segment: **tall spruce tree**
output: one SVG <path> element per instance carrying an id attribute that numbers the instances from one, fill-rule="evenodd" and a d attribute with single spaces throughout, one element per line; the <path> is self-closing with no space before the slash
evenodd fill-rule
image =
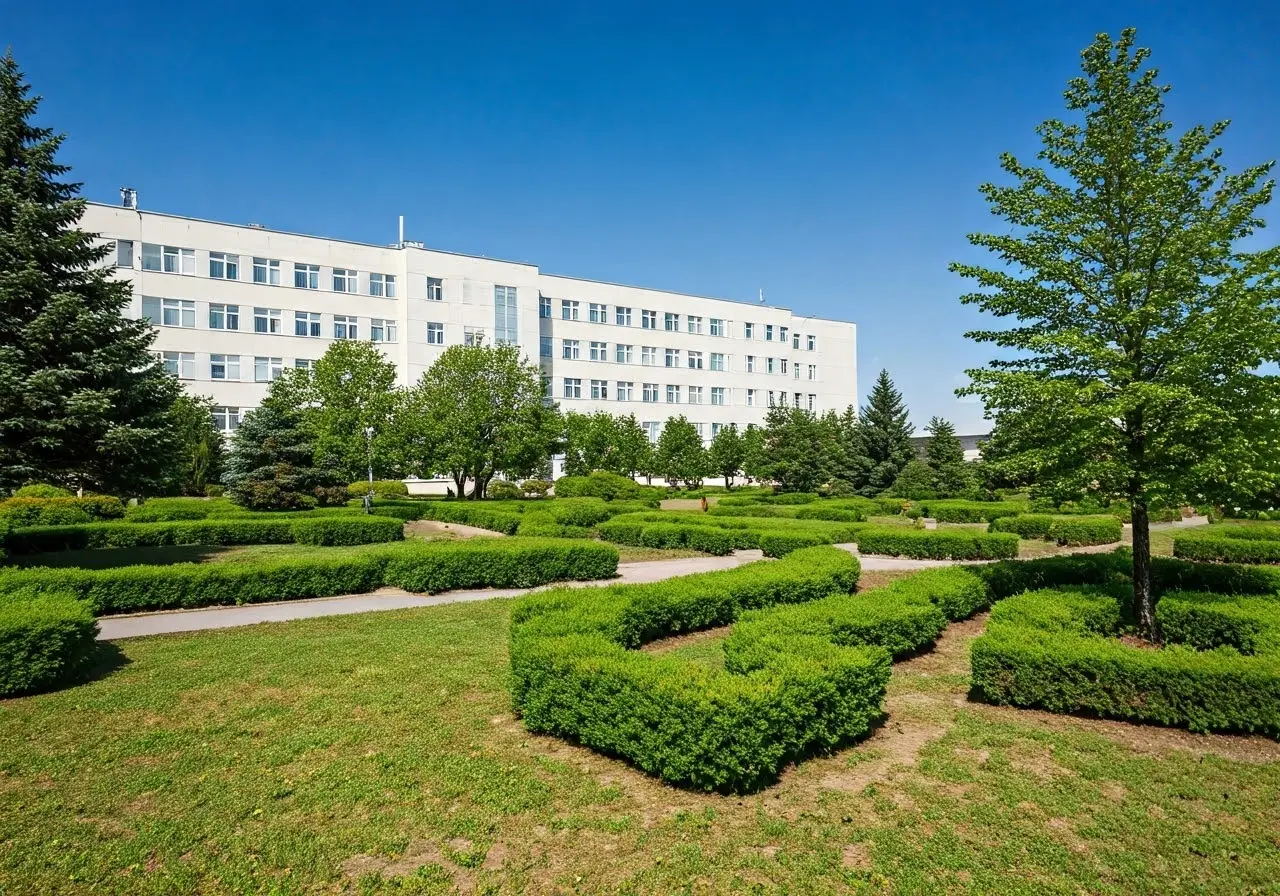
<path id="1" fill-rule="evenodd" d="M 934 416 L 924 428 L 930 436 L 924 461 L 933 472 L 933 484 L 938 495 L 942 497 L 957 497 L 973 489 L 974 478 L 964 457 L 964 449 L 956 434 L 954 425 L 944 419 Z"/>
<path id="2" fill-rule="evenodd" d="M 1132 507 L 1134 599 L 1139 624 L 1148 637 L 1157 638 L 1150 572 L 1149 506 L 1247 492 L 1276 481 L 1280 381 L 1268 367 L 1280 359 L 1280 246 L 1252 251 L 1243 244 L 1264 224 L 1261 213 L 1272 197 L 1271 162 L 1228 173 L 1216 144 L 1228 125 L 1195 126 L 1177 136 L 1165 114 L 1163 86 L 1129 28 L 1116 40 L 1102 33 L 1081 54 L 1081 75 L 1070 80 L 1064 97 L 1070 120 L 1049 119 L 1039 126 L 1041 168 L 1005 154 L 1000 160 L 1010 182 L 981 187 L 993 213 L 1006 221 L 997 234 L 971 234 L 970 241 L 997 256 L 993 268 L 954 263 L 952 270 L 975 281 L 977 289 L 961 300 L 1014 323 L 1010 328 L 973 332 L 969 337 L 1004 348 L 1006 358 L 969 372 L 971 385 L 960 392 L 981 396 L 1000 436 L 999 462 L 1015 472 L 1034 471 L 1038 485 L 1127 501 Z"/>
<path id="3" fill-rule="evenodd" d="M 860 414 L 862 426 L 863 446 L 870 463 L 868 480 L 861 490 L 864 494 L 875 495 L 890 487 L 906 464 L 915 457 L 911 437 L 915 428 L 908 422 L 908 412 L 901 394 L 895 387 L 886 370 L 882 370 Z"/>
<path id="4" fill-rule="evenodd" d="M 32 123 L 39 104 L 10 52 L 0 62 L 0 491 L 34 480 L 113 493 L 138 494 L 163 490 L 178 459 L 171 410 L 180 388 L 149 350 L 155 335 L 146 322 L 120 316 L 131 297 L 130 284 L 115 280 L 101 263 L 112 248 L 77 228 L 84 211 L 79 184 L 62 180 L 70 169 L 54 160 L 64 137 Z"/>

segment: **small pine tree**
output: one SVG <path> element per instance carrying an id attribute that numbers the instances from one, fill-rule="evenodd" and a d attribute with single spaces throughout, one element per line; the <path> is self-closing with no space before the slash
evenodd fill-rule
<path id="1" fill-rule="evenodd" d="M 936 490 L 941 497 L 952 497 L 961 495 L 974 489 L 974 478 L 964 457 L 963 447 L 956 435 L 954 426 L 948 421 L 935 416 L 929 422 L 925 428 L 931 437 L 926 450 L 925 462 L 933 471 Z"/>
<path id="2" fill-rule="evenodd" d="M 237 430 L 227 457 L 223 481 L 233 502 L 255 510 L 287 510 L 344 504 L 348 498 L 345 480 L 336 461 L 331 459 L 325 466 L 316 466 L 315 444 L 306 433 L 296 412 L 280 406 L 269 397 L 261 407 L 248 413 Z"/>
<path id="3" fill-rule="evenodd" d="M 901 394 L 895 387 L 886 370 L 882 370 L 860 414 L 864 446 L 871 468 L 867 485 L 861 490 L 866 494 L 878 494 L 894 482 L 898 474 L 915 455 L 911 440 L 914 428 L 908 421 L 908 412 Z"/>
<path id="4" fill-rule="evenodd" d="M 54 160 L 64 137 L 30 123 L 41 100 L 33 98 L 11 53 L 0 60 L 0 490 L 37 480 L 113 493 L 142 494 L 164 490 L 171 475 L 177 447 L 170 411 L 181 388 L 149 350 L 155 335 L 147 322 L 120 316 L 132 297 L 130 284 L 116 280 L 102 263 L 113 247 L 76 228 L 85 210 L 78 184 L 61 180 L 70 170 Z"/>

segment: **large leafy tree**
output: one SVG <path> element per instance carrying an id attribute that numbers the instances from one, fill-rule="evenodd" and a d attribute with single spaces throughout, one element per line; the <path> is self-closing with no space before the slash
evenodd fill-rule
<path id="1" fill-rule="evenodd" d="M 742 469 L 744 475 L 750 479 L 758 483 L 767 481 L 770 477 L 770 471 L 765 446 L 765 430 L 753 423 L 748 425 L 741 435 L 743 452 Z"/>
<path id="2" fill-rule="evenodd" d="M 730 424 L 721 427 L 713 438 L 708 450 L 708 465 L 712 473 L 723 476 L 726 489 L 732 489 L 734 478 L 741 473 L 744 457 L 743 440 L 735 424 Z"/>
<path id="3" fill-rule="evenodd" d="M 633 414 L 616 418 L 617 457 L 616 462 L 617 472 L 632 478 L 639 474 L 648 473 L 652 466 L 653 447 L 644 429 Z"/>
<path id="4" fill-rule="evenodd" d="M 224 449 L 223 436 L 214 428 L 212 416 L 214 404 L 210 397 L 182 394 L 175 400 L 172 410 L 173 422 L 178 441 L 177 463 L 171 472 L 173 483 L 172 488 L 185 495 L 204 496 L 207 485 L 219 482 L 224 462 Z"/>
<path id="5" fill-rule="evenodd" d="M 625 474 L 619 454 L 620 430 L 619 419 L 603 411 L 598 411 L 592 414 L 569 413 L 564 416 L 565 434 L 565 451 L 564 471 L 566 475 L 582 476 L 598 470 Z"/>
<path id="6" fill-rule="evenodd" d="M 778 482 L 784 492 L 812 492 L 823 482 L 825 459 L 824 432 L 815 416 L 804 409 L 779 406 L 769 409 L 766 419 L 764 438 L 765 467 L 770 478 Z"/>
<path id="7" fill-rule="evenodd" d="M 555 407 L 544 403 L 541 377 L 537 367 L 524 362 L 516 345 L 449 346 L 404 399 L 395 428 L 395 437 L 407 467 L 421 474 L 444 472 L 453 478 L 459 498 L 465 494 L 467 481 L 474 483 L 470 497 L 481 499 L 490 480 L 499 472 L 513 480 L 538 474 L 561 443 L 563 424 Z"/>
<path id="8" fill-rule="evenodd" d="M 1064 96 L 1071 121 L 1049 119 L 1039 126 L 1041 167 L 1004 154 L 1000 163 L 1013 182 L 981 187 L 995 214 L 1012 225 L 1005 233 L 972 235 L 971 242 L 994 253 L 1001 263 L 993 268 L 957 263 L 951 268 L 980 286 L 962 300 L 1016 324 L 1008 329 L 975 331 L 970 337 L 1012 351 L 1012 356 L 968 372 L 972 383 L 960 393 L 981 395 L 1000 435 L 999 463 L 1071 489 L 1132 504 L 1134 590 L 1140 626 L 1154 638 L 1148 508 L 1218 491 L 1254 490 L 1273 477 L 1277 448 L 1277 379 L 1262 366 L 1280 359 L 1280 247 L 1246 252 L 1240 243 L 1264 224 L 1259 213 L 1271 198 L 1270 162 L 1228 174 L 1216 145 L 1226 122 L 1175 134 L 1165 115 L 1163 86 L 1129 29 L 1116 40 L 1103 33 L 1082 53 L 1082 75 L 1070 81 Z"/>
<path id="9" fill-rule="evenodd" d="M 933 473 L 933 485 L 938 495 L 945 497 L 955 497 L 973 491 L 976 485 L 973 471 L 965 460 L 963 447 L 956 433 L 954 425 L 945 419 L 934 416 L 924 428 L 930 436 L 924 460 Z"/>
<path id="10" fill-rule="evenodd" d="M 657 471 L 671 485 L 682 483 L 691 488 L 700 486 L 709 469 L 707 452 L 695 426 L 681 415 L 668 419 L 658 440 L 656 464 Z"/>
<path id="11" fill-rule="evenodd" d="M 886 370 L 881 370 L 860 416 L 862 424 L 863 446 L 870 466 L 866 483 L 862 488 L 863 494 L 874 495 L 886 490 L 897 478 L 899 473 L 915 456 L 911 438 L 915 428 L 909 423 L 907 408 L 901 394 L 895 387 Z"/>
<path id="12" fill-rule="evenodd" d="M 70 169 L 54 160 L 64 137 L 32 123 L 38 104 L 10 52 L 0 62 L 0 490 L 34 480 L 115 493 L 144 493 L 163 489 L 173 467 L 177 443 L 170 411 L 179 392 L 177 380 L 166 373 L 149 349 L 155 335 L 146 322 L 120 316 L 132 297 L 129 283 L 114 280 L 103 262 L 112 248 L 77 227 L 84 210 L 78 184 L 63 180 Z"/>

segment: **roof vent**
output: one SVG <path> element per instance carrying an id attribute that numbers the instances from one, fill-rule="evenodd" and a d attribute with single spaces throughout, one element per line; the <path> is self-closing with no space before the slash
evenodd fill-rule
<path id="1" fill-rule="evenodd" d="M 120 188 L 121 206 L 127 209 L 137 209 L 137 191 L 133 188 L 127 186 Z"/>

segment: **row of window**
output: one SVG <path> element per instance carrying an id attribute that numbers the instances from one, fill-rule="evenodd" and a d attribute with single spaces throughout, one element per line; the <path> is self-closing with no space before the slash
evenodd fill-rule
<path id="1" fill-rule="evenodd" d="M 606 342 L 590 341 L 584 357 L 581 340 L 563 338 L 560 357 L 564 360 L 589 360 L 595 362 L 606 362 L 610 360 L 610 353 Z M 663 366 L 669 368 L 681 368 L 681 349 L 661 349 L 651 346 L 641 346 L 640 360 L 641 366 Z M 788 359 L 747 355 L 745 359 L 747 373 L 761 372 L 771 374 L 778 372 L 785 376 L 788 372 Z M 731 369 L 732 356 L 722 353 L 706 353 L 707 370 L 727 372 Z M 633 345 L 615 344 L 612 356 L 616 364 L 633 364 L 635 356 Z M 704 366 L 704 352 L 689 350 L 684 352 L 684 365 L 689 369 L 701 370 Z M 540 339 L 540 357 L 554 358 L 552 337 L 543 335 Z M 817 365 L 811 364 L 807 366 L 809 380 L 817 380 Z M 802 378 L 802 364 L 792 364 L 795 379 Z M 659 351 L 663 362 L 659 365 Z"/>
<path id="2" fill-rule="evenodd" d="M 588 322 L 609 324 L 608 305 L 588 302 L 586 316 L 582 316 L 582 301 L 561 299 L 560 303 L 561 319 L 572 321 L 584 320 Z M 684 315 L 683 321 L 680 313 L 664 312 L 662 316 L 662 330 L 669 332 L 684 332 L 697 335 L 704 334 L 704 316 Z M 743 339 L 755 339 L 758 332 L 762 332 L 765 341 L 775 341 L 775 325 L 766 323 L 760 331 L 755 323 L 743 323 Z M 712 336 L 728 337 L 731 322 L 721 318 L 706 318 L 707 328 L 705 332 Z M 613 323 L 619 326 L 633 326 L 633 311 L 632 307 L 614 306 Z M 641 309 L 640 314 L 640 325 L 642 329 L 658 330 L 658 311 Z M 539 302 L 539 315 L 543 318 L 552 318 L 552 298 L 541 296 Z M 816 335 L 803 336 L 804 349 L 811 351 L 816 350 Z M 777 326 L 777 341 L 786 344 L 788 337 L 788 326 Z M 792 333 L 792 344 L 795 349 L 801 349 L 802 333 Z"/>
<path id="3" fill-rule="evenodd" d="M 251 367 L 247 356 L 220 354 L 210 354 L 209 379 L 220 381 L 242 381 L 244 375 Z M 157 353 L 167 372 L 181 379 L 197 379 L 195 352 L 164 351 Z M 252 358 L 253 382 L 270 382 L 280 378 L 285 367 L 284 358 L 256 356 Z M 294 359 L 293 366 L 300 369 L 311 369 L 315 363 L 313 359 Z"/>
<path id="4" fill-rule="evenodd" d="M 714 386 L 706 389 L 702 386 L 661 385 L 656 383 L 642 383 L 639 393 L 639 401 L 656 404 L 665 393 L 665 402 L 675 404 L 684 403 L 696 405 L 704 403 L 704 396 L 709 393 L 710 405 L 721 406 L 729 404 L 732 390 L 726 387 Z M 565 377 L 562 381 L 562 398 L 572 400 L 588 398 L 592 400 L 609 400 L 609 381 L 591 378 L 585 382 L 580 378 Z M 743 390 L 746 407 L 758 407 L 761 396 L 765 398 L 768 408 L 779 402 L 785 407 L 788 393 L 750 388 Z M 615 381 L 613 394 L 616 401 L 636 401 L 636 383 L 629 381 Z M 794 407 L 807 406 L 808 410 L 815 410 L 817 395 L 807 395 L 793 392 Z M 545 380 L 546 396 L 551 397 L 551 380 Z"/>
<path id="5" fill-rule="evenodd" d="M 190 275 L 197 274 L 195 250 L 188 248 L 142 242 L 141 247 L 141 270 Z M 208 252 L 208 276 L 213 279 L 240 280 L 241 256 L 222 252 Z M 262 257 L 251 257 L 251 283 L 281 286 L 281 260 Z M 396 297 L 396 275 L 370 272 L 366 278 L 366 291 L 369 296 L 392 298 Z M 360 292 L 360 272 L 353 269 L 332 268 L 331 291 L 354 294 Z M 320 290 L 320 265 L 292 263 L 293 287 Z M 133 268 L 134 264 L 134 241 L 120 240 L 117 244 L 117 266 Z M 439 278 L 428 278 L 428 292 L 431 293 L 431 281 L 435 280 L 438 293 L 442 292 Z"/>
<path id="6" fill-rule="evenodd" d="M 196 303 L 192 300 L 143 297 L 143 317 L 164 327 L 196 328 Z M 210 303 L 208 314 L 209 329 L 237 331 L 241 329 L 242 318 L 241 305 Z M 286 319 L 281 309 L 254 307 L 252 311 L 252 332 L 266 334 L 284 334 Z M 323 337 L 321 313 L 297 311 L 293 313 L 293 336 Z M 330 339 L 359 339 L 361 329 L 356 316 L 334 314 Z M 374 342 L 396 343 L 398 324 L 395 320 L 371 318 L 369 322 L 369 339 Z M 245 329 L 249 331 L 249 321 L 245 320 Z"/>

